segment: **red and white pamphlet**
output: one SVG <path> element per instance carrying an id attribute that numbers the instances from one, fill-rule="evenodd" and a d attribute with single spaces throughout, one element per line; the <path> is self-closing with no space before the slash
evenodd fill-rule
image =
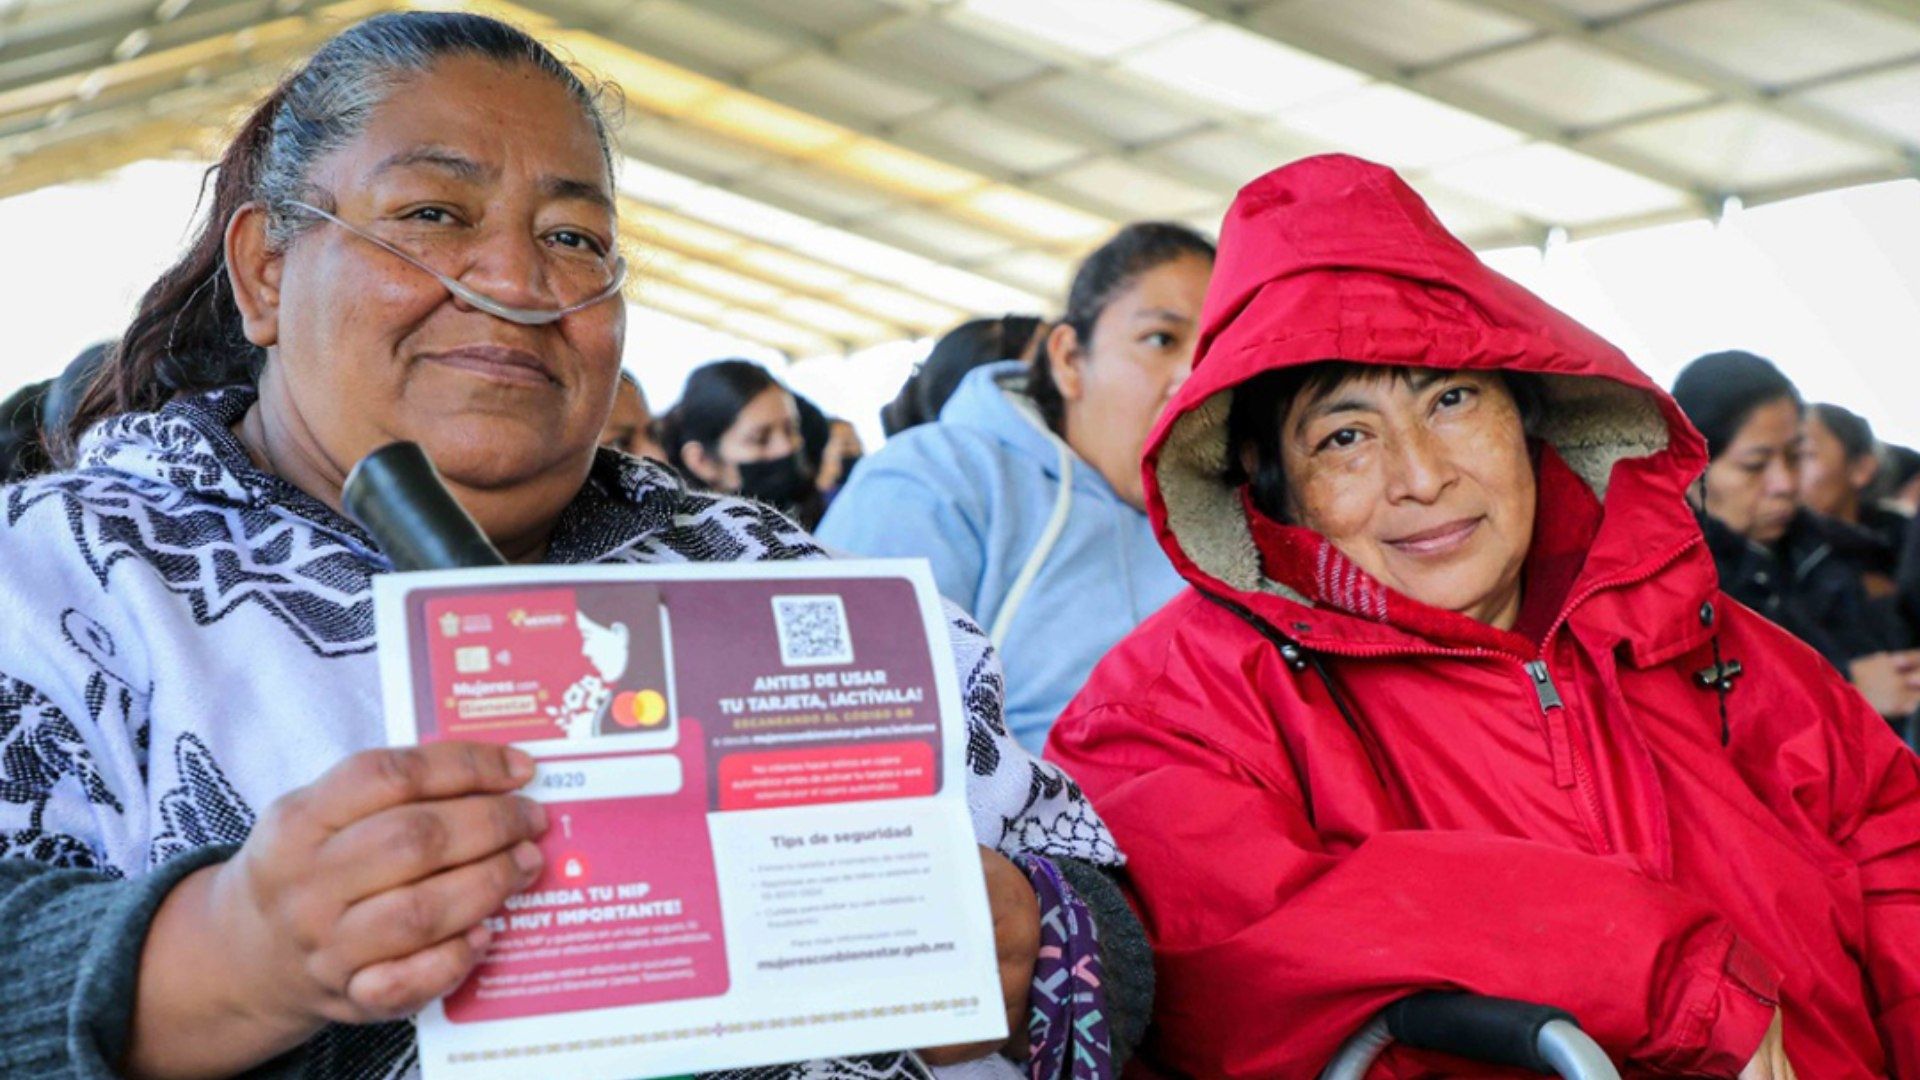
<path id="1" fill-rule="evenodd" d="M 406 746 L 453 739 L 515 743 L 539 761 L 527 794 L 548 806 L 543 877 L 494 916 L 489 954 L 465 984 L 418 1018 L 425 1080 L 486 1080 L 534 1075 L 620 1080 L 997 1039 L 1006 1034 L 988 905 L 966 799 L 966 721 L 941 606 L 924 561 L 823 560 L 659 566 L 515 567 L 388 575 L 376 580 L 379 653 L 390 742 Z"/>

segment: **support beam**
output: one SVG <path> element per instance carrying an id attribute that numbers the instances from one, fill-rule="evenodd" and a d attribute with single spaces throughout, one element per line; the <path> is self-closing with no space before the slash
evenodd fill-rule
<path id="1" fill-rule="evenodd" d="M 958 260 L 936 246 L 882 235 L 863 221 L 823 217 L 815 210 L 782 195 L 740 192 L 740 179 L 711 169 L 692 165 L 663 154 L 629 124 L 629 129 L 618 136 L 619 150 L 635 159 L 713 187 L 851 234 L 865 240 L 962 271 L 1023 296 L 1035 307 L 1050 307 L 1051 303 L 1035 296 L 1027 286 L 1012 278 L 962 260 Z M 650 122 L 671 126 L 677 122 L 655 116 Z M 825 257 L 823 253 L 811 253 L 814 258 Z"/>
<path id="2" fill-rule="evenodd" d="M 1686 171 L 1631 151 L 1593 146 L 1576 141 L 1569 129 L 1542 115 L 1479 92 L 1435 85 L 1402 65 L 1384 55 L 1327 34 L 1287 15 L 1284 5 L 1262 10 L 1263 20 L 1258 26 L 1246 16 L 1243 5 L 1220 0 L 1173 0 L 1180 5 L 1217 20 L 1285 45 L 1358 70 L 1376 79 L 1473 114 L 1519 132 L 1535 140 L 1556 145 L 1682 192 L 1703 213 L 1717 204 L 1715 196 Z"/>
<path id="3" fill-rule="evenodd" d="M 1275 165 L 1285 162 L 1294 151 L 1275 142 L 1268 125 L 1273 118 L 1253 115 L 1206 99 L 1181 93 L 1157 81 L 1119 67 L 1113 60 L 1087 57 L 1013 31 L 968 23 L 964 30 L 1021 52 L 1051 66 L 1051 70 L 1021 85 L 1069 74 L 1083 74 L 1105 79 L 1158 102 L 1169 109 L 1202 117 L 1199 127 L 1180 132 L 1174 141 L 1209 132 L 1231 133 L 1255 146 L 1271 148 Z M 1217 0 L 1170 0 L 1204 15 L 1238 26 L 1292 48 L 1299 46 L 1247 25 L 1239 5 Z M 892 6 L 923 13 L 929 18 L 950 19 L 956 7 L 952 0 L 884 0 Z M 995 113 L 1012 104 L 1004 100 L 1015 88 L 1002 87 L 974 97 Z M 1527 230 L 1545 233 L 1552 225 L 1510 207 L 1500 208 L 1522 220 Z M 1382 77 L 1360 65 L 1315 49 L 1302 49 L 1375 78 Z M 1153 162 L 1155 146 L 1133 147 L 1133 155 L 1142 161 Z M 1420 181 L 1424 174 L 1415 169 L 1405 172 L 1409 180 Z"/>
<path id="4" fill-rule="evenodd" d="M 1908 163 L 1920 162 L 1920 147 L 1814 103 L 1784 94 L 1780 88 L 1760 86 L 1717 66 L 1667 46 L 1641 38 L 1628 39 L 1620 31 L 1631 24 L 1632 16 L 1596 25 L 1543 0 L 1459 0 L 1467 5 L 1530 22 L 1560 36 L 1703 88 L 1726 102 L 1740 103 Z"/>
<path id="5" fill-rule="evenodd" d="M 646 248 L 668 252 L 690 260 L 706 263 L 726 272 L 784 292 L 792 296 L 835 306 L 860 319 L 874 323 L 887 331 L 888 336 L 875 340 L 889 340 L 893 337 L 920 337 L 946 328 L 923 325 L 910 325 L 890 316 L 869 310 L 831 293 L 785 279 L 691 246 L 680 244 L 665 236 L 647 236 L 642 233 Z M 628 195 L 619 199 L 623 217 L 633 221 L 646 214 L 682 217 L 669 209 L 647 205 Z M 737 242 L 743 247 L 762 243 L 740 236 Z M 635 268 L 644 278 L 647 267 L 642 263 Z M 826 336 L 832 332 L 823 328 L 809 327 Z"/>

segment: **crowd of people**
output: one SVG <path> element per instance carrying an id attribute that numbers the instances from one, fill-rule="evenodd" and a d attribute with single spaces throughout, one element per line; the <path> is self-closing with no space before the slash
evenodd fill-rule
<path id="1" fill-rule="evenodd" d="M 538 875 L 544 816 L 519 794 L 529 761 L 506 747 L 384 749 L 370 591 L 391 563 L 340 507 L 346 470 L 386 441 L 419 442 L 493 545 L 514 562 L 627 563 L 877 556 L 925 558 L 946 601 L 969 727 L 969 785 L 1015 1035 L 1004 1043 L 793 1065 L 795 1078 L 927 1075 L 1310 1077 L 1377 1011 L 1417 990 L 1459 989 L 1568 1009 L 1631 1077 L 1920 1077 L 1920 761 L 1909 747 L 1920 692 L 1920 453 L 1881 444 L 1857 413 L 1804 398 L 1768 359 L 1737 350 L 1699 357 L 1662 389 L 1613 346 L 1483 265 L 1391 170 L 1338 155 L 1283 165 L 1242 190 L 1215 241 L 1179 224 L 1129 224 L 1080 263 L 1059 313 L 979 317 L 945 334 L 884 410 L 877 451 L 759 364 L 723 358 L 693 371 L 678 402 L 656 414 L 622 357 L 612 139 L 593 85 L 522 32 L 479 15 L 383 14 L 337 35 L 254 110 L 217 165 L 210 213 L 120 336 L 4 404 L 6 484 L 0 496 L 0 1071 L 8 1075 L 406 1077 L 418 1064 L 405 1017 L 462 982 L 489 944 L 483 919 Z M 1098 935 L 1098 1001 L 1067 1004 L 1032 987 L 1041 879 L 1083 905 Z M 1105 1018 L 1098 1047 L 1028 1060 L 1019 1030 L 1059 1025 L 1070 1006 Z M 1382 1066 L 1393 1075 L 1464 1075 L 1460 1061 L 1402 1047 Z"/>

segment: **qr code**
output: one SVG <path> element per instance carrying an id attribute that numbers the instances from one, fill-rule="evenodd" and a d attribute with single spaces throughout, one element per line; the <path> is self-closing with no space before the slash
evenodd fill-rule
<path id="1" fill-rule="evenodd" d="M 786 666 L 815 666 L 853 663 L 854 658 L 843 599 L 836 595 L 790 595 L 772 597 L 782 662 Z"/>

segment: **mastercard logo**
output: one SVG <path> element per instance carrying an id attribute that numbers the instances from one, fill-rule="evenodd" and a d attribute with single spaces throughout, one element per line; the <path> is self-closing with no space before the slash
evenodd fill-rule
<path id="1" fill-rule="evenodd" d="M 624 692 L 616 696 L 611 712 L 616 723 L 622 727 L 645 729 L 656 728 L 666 721 L 667 707 L 663 694 L 651 689 L 635 692 Z"/>

